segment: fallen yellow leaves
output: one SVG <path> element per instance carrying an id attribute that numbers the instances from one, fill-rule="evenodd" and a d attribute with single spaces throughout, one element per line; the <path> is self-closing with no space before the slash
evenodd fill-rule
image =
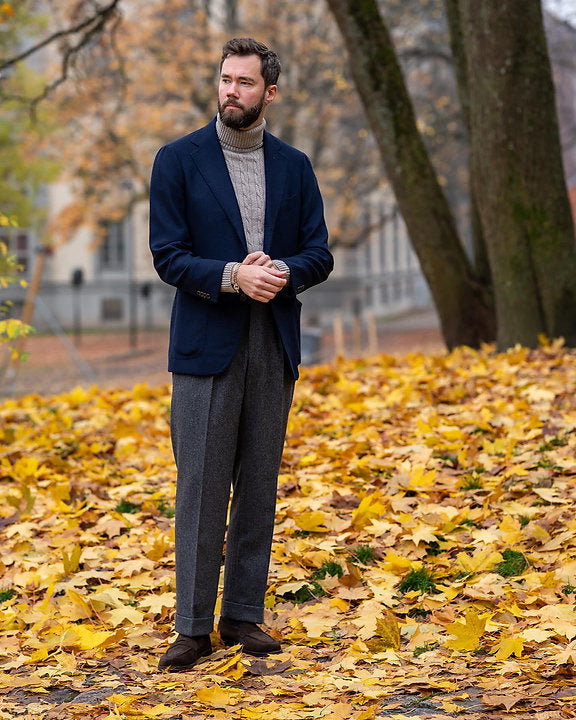
<path id="1" fill-rule="evenodd" d="M 5 402 L 0 409 L 0 495 L 0 635 L 2 719 L 32 712 L 39 718 L 261 718 L 285 719 L 417 717 L 410 703 L 429 693 L 441 717 L 474 716 L 486 707 L 545 717 L 569 717 L 576 658 L 576 523 L 573 512 L 576 490 L 576 354 L 553 345 L 532 352 L 520 347 L 503 354 L 460 349 L 442 358 L 412 354 L 404 358 L 382 357 L 305 370 L 295 396 L 281 472 L 266 621 L 273 634 L 284 639 L 282 655 L 255 660 L 213 638 L 215 653 L 184 675 L 157 672 L 157 659 L 173 635 L 175 475 L 169 436 L 169 388 L 139 385 L 128 391 L 75 390 L 50 398 L 33 396 Z"/>

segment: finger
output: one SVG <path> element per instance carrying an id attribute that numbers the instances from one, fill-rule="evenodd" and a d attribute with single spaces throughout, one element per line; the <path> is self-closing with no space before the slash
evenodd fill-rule
<path id="1" fill-rule="evenodd" d="M 249 253 L 244 259 L 241 264 L 244 265 L 251 265 L 255 263 L 258 258 L 260 254 L 260 251 L 256 251 L 258 252 Z"/>
<path id="2" fill-rule="evenodd" d="M 284 278 L 286 275 L 286 271 L 281 271 L 272 263 L 268 266 L 264 267 L 267 273 L 268 273 L 273 276 L 280 278 Z"/>
<path id="3" fill-rule="evenodd" d="M 258 285 L 255 289 L 255 294 L 261 297 L 266 297 L 267 299 L 271 299 L 275 296 L 279 289 L 271 285 L 266 284 L 264 285 Z"/>
<path id="4" fill-rule="evenodd" d="M 262 294 L 266 294 L 269 295 L 274 296 L 281 290 L 283 286 L 280 286 L 269 283 L 263 284 L 257 284 L 255 287 L 255 292 Z"/>
<path id="5" fill-rule="evenodd" d="M 280 277 L 273 275 L 267 278 L 265 282 L 268 287 L 272 287 L 276 289 L 282 288 L 286 284 L 286 280 L 284 277 Z"/>
<path id="6" fill-rule="evenodd" d="M 251 295 L 252 299 L 256 300 L 260 302 L 264 302 L 266 303 L 270 301 L 275 295 L 274 293 L 255 292 Z"/>
<path id="7" fill-rule="evenodd" d="M 251 264 L 258 265 L 262 265 L 270 260 L 269 256 L 262 251 L 256 251 L 248 254 L 245 258 L 242 264 L 246 264 L 247 265 Z"/>

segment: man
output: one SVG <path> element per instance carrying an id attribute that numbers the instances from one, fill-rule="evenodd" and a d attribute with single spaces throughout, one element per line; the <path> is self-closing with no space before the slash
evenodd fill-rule
<path id="1" fill-rule="evenodd" d="M 212 651 L 211 639 L 230 492 L 233 488 L 226 544 L 224 586 L 218 630 L 226 645 L 241 644 L 245 652 L 259 656 L 280 651 L 280 644 L 261 628 L 274 522 L 277 479 L 294 385 L 300 360 L 300 305 L 296 294 L 326 279 L 333 267 L 319 190 L 308 157 L 265 131 L 264 109 L 275 99 L 280 66 L 277 55 L 260 42 L 247 38 L 235 38 L 224 45 L 221 59 L 217 116 L 207 126 L 159 149 L 151 178 L 150 246 L 159 277 L 177 288 L 172 311 L 168 368 L 173 374 L 171 433 L 177 469 L 176 526 L 176 640 L 160 660 L 159 669 L 185 670 Z"/>

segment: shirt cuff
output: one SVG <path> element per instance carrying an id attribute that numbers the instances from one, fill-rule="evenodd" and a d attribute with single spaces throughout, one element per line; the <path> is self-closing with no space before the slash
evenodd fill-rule
<path id="1" fill-rule="evenodd" d="M 235 262 L 228 262 L 225 266 L 223 271 L 220 290 L 223 292 L 233 293 L 235 292 L 232 286 L 231 281 L 231 275 Z"/>
<path id="2" fill-rule="evenodd" d="M 285 277 L 287 286 L 290 282 L 290 269 L 288 265 L 284 261 L 280 260 L 272 260 L 273 263 L 279 271 L 286 273 Z"/>

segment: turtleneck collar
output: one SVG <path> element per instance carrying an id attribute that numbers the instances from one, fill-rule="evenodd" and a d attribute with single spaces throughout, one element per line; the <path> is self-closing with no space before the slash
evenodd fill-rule
<path id="1" fill-rule="evenodd" d="M 246 130 L 236 130 L 225 125 L 222 121 L 219 114 L 216 115 L 216 131 L 221 144 L 224 148 L 238 152 L 247 152 L 257 150 L 263 146 L 263 135 L 266 124 L 265 118 L 257 127 Z"/>

